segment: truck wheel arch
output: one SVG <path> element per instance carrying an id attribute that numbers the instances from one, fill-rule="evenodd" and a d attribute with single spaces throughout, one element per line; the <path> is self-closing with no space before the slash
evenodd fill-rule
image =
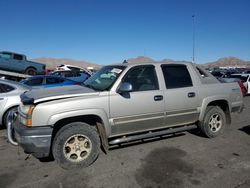
<path id="1" fill-rule="evenodd" d="M 227 100 L 223 99 L 218 99 L 216 100 L 204 101 L 202 107 L 203 110 L 201 112 L 199 117 L 199 121 L 202 121 L 204 117 L 205 113 L 206 110 L 208 106 L 217 106 L 221 108 L 224 112 L 226 117 L 226 124 L 230 125 L 231 123 L 231 116 L 230 112 L 231 114 L 229 103 Z"/>
<path id="2" fill-rule="evenodd" d="M 26 68 L 24 72 L 25 74 L 32 75 L 36 75 L 37 73 L 37 69 L 34 67 L 30 66 Z M 36 73 L 34 74 L 28 74 L 29 70 L 32 70 Z"/>
<path id="3" fill-rule="evenodd" d="M 102 118 L 97 115 L 83 115 L 81 116 L 67 117 L 56 122 L 53 127 L 52 138 L 52 143 L 56 134 L 61 128 L 70 123 L 77 122 L 83 122 L 88 124 L 91 126 L 95 127 L 100 137 L 102 148 L 106 154 L 108 150 L 108 138 L 106 132 L 105 126 L 103 121 Z"/>

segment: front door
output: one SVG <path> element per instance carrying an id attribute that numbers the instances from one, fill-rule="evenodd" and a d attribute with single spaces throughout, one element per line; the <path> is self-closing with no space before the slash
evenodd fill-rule
<path id="1" fill-rule="evenodd" d="M 128 93 L 122 93 L 114 92 L 110 94 L 110 119 L 112 126 L 111 131 L 113 136 L 117 136 L 121 134 L 126 134 L 148 130 L 156 129 L 164 125 L 164 104 L 163 91 L 160 91 L 157 77 L 154 65 L 147 65 L 145 66 L 137 66 L 130 69 L 127 73 L 122 80 L 123 83 L 130 83 L 132 86 L 132 91 Z"/>

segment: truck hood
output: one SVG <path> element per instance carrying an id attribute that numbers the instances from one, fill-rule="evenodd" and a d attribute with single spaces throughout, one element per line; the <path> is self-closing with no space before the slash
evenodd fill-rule
<path id="1" fill-rule="evenodd" d="M 33 89 L 24 93 L 20 96 L 23 104 L 34 104 L 43 102 L 48 101 L 56 100 L 60 99 L 64 99 L 68 98 L 77 97 L 88 95 L 96 95 L 100 94 L 92 89 L 82 86 L 76 85 L 72 85 L 74 86 L 67 86 L 50 88 L 38 89 Z"/>

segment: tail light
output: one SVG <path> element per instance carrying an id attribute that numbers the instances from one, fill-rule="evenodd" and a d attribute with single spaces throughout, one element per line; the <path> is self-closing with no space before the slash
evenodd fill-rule
<path id="1" fill-rule="evenodd" d="M 64 68 L 59 68 L 61 67 L 57 68 L 57 70 L 64 70 Z"/>
<path id="2" fill-rule="evenodd" d="M 44 65 L 42 66 L 43 72 L 43 74 L 46 74 L 46 65 Z"/>
<path id="3" fill-rule="evenodd" d="M 238 81 L 238 83 L 240 87 L 241 91 L 243 95 L 243 97 L 245 97 L 247 93 L 247 91 L 243 83 L 241 82 L 243 81 Z"/>

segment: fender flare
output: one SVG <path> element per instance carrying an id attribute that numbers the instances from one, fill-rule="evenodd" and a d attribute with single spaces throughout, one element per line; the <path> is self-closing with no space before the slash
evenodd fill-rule
<path id="1" fill-rule="evenodd" d="M 105 152 L 106 154 L 109 148 L 108 139 L 111 133 L 111 128 L 108 119 L 108 117 L 105 111 L 101 109 L 89 109 L 87 110 L 82 110 L 70 111 L 57 114 L 51 116 L 46 124 L 54 126 L 57 122 L 63 119 L 77 117 L 81 116 L 94 115 L 99 117 L 102 121 L 102 123 L 97 123 L 96 126 L 98 132 L 101 139 L 102 145 Z"/>
<path id="2" fill-rule="evenodd" d="M 205 115 L 206 110 L 208 105 L 209 105 L 209 103 L 216 101 L 226 101 L 228 105 L 230 114 L 231 112 L 231 103 L 229 103 L 228 96 L 222 95 L 217 95 L 219 96 L 214 96 L 208 97 L 203 99 L 202 104 L 200 110 L 199 121 L 202 121 Z"/>

